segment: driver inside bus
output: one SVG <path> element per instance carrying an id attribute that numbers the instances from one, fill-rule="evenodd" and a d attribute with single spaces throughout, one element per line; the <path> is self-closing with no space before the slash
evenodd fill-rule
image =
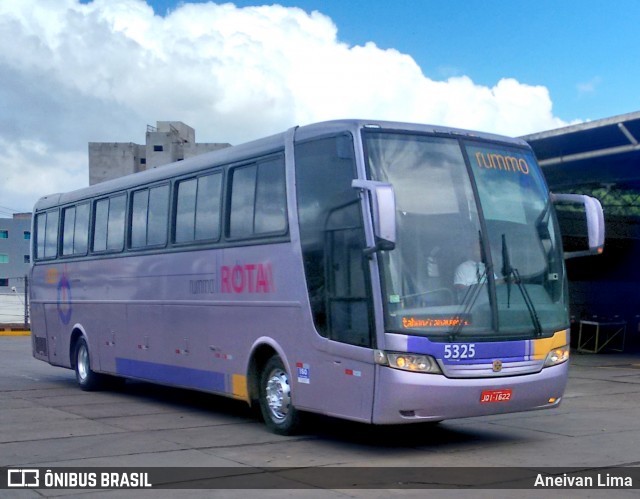
<path id="1" fill-rule="evenodd" d="M 454 275 L 454 287 L 456 291 L 456 295 L 459 302 L 461 303 L 470 286 L 486 283 L 486 269 L 485 265 L 482 261 L 480 248 L 477 242 L 469 245 L 467 257 L 456 269 Z"/>

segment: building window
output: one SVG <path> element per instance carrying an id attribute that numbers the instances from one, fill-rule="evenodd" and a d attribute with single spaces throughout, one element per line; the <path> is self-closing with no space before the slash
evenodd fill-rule
<path id="1" fill-rule="evenodd" d="M 24 262 L 25 264 L 29 264 L 30 262 L 30 255 L 24 255 Z"/>
<path id="2" fill-rule="evenodd" d="M 5 254 L 0 254 L 0 264 L 4 264 L 9 263 L 9 256 Z"/>
<path id="3" fill-rule="evenodd" d="M 0 230 L 0 239 L 8 239 L 8 230 Z"/>
<path id="4" fill-rule="evenodd" d="M 9 283 L 9 279 L 7 278 L 0 278 L 0 287 L 8 287 Z"/>
<path id="5" fill-rule="evenodd" d="M 146 164 L 146 158 L 140 158 L 140 164 Z"/>
<path id="6" fill-rule="evenodd" d="M 153 149 L 155 153 L 156 152 L 162 152 L 163 150 L 163 146 L 161 145 L 154 145 Z"/>
<path id="7" fill-rule="evenodd" d="M 24 240 L 30 240 L 31 238 L 31 232 L 29 231 L 25 231 L 24 230 L 23 235 Z"/>

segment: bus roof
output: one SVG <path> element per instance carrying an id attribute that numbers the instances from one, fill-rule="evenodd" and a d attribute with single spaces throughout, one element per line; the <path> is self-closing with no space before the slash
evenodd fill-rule
<path id="1" fill-rule="evenodd" d="M 34 211 L 44 210 L 52 207 L 125 190 L 179 176 L 191 174 L 210 167 L 244 161 L 262 154 L 282 150 L 284 146 L 286 131 L 277 134 L 242 144 L 206 153 L 184 160 L 168 164 L 154 169 L 128 175 L 66 193 L 50 194 L 39 199 L 34 206 Z M 387 121 L 371 120 L 344 119 L 323 122 L 296 127 L 296 140 L 304 140 L 319 136 L 343 132 L 357 133 L 361 128 L 411 131 L 455 135 L 509 143 L 520 146 L 528 146 L 524 140 L 480 132 L 441 126 Z"/>

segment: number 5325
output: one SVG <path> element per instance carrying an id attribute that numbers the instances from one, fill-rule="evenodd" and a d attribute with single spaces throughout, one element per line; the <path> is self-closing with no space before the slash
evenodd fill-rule
<path id="1" fill-rule="evenodd" d="M 475 344 L 446 344 L 444 347 L 444 359 L 467 359 L 474 358 L 476 353 L 475 348 Z"/>

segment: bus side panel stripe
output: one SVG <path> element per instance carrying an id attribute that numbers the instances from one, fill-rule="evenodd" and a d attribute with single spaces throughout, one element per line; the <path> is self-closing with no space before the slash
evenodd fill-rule
<path id="1" fill-rule="evenodd" d="M 227 391 L 225 388 L 225 374 L 217 372 L 202 370 L 135 360 L 123 358 L 116 358 L 116 368 L 117 374 L 134 378 L 143 379 L 167 384 L 176 385 L 209 391 L 223 393 Z"/>

